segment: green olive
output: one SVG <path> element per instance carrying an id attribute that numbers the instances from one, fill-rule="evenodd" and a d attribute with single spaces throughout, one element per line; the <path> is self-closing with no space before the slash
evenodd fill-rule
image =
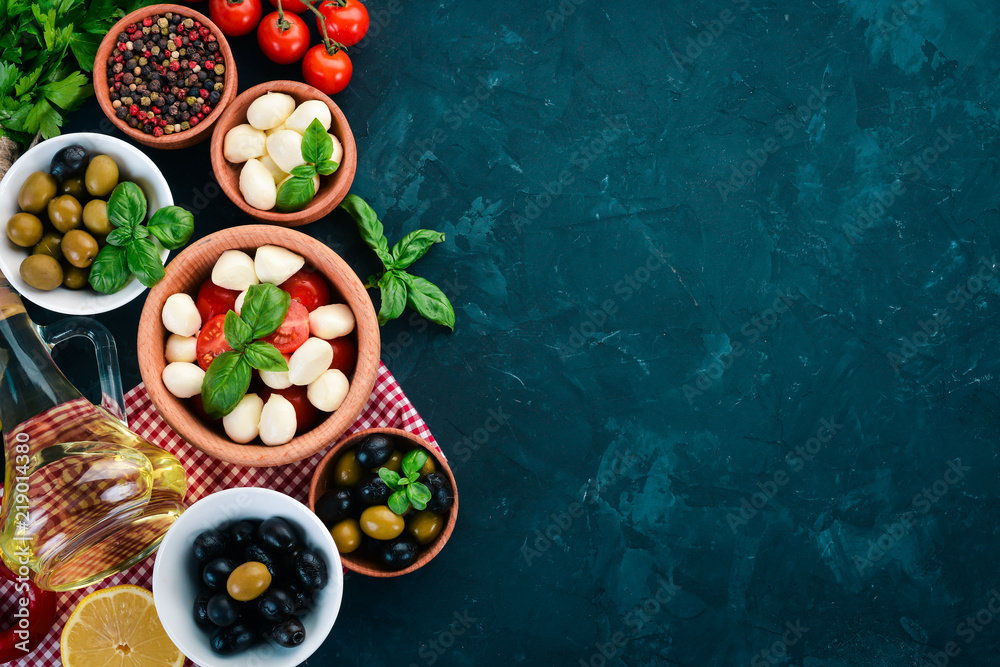
<path id="1" fill-rule="evenodd" d="M 405 526 L 403 517 L 396 514 L 387 506 L 380 505 L 367 508 L 362 512 L 359 522 L 362 531 L 370 537 L 380 540 L 390 540 L 396 538 L 402 533 Z"/>
<path id="2" fill-rule="evenodd" d="M 397 473 L 401 473 L 401 462 L 403 457 L 402 453 L 395 449 L 391 454 L 389 459 L 383 466 Z"/>
<path id="3" fill-rule="evenodd" d="M 58 188 L 58 194 L 64 194 L 71 195 L 81 201 L 89 197 L 82 178 L 73 178 L 63 181 Z"/>
<path id="4" fill-rule="evenodd" d="M 334 525 L 330 532 L 340 553 L 344 554 L 354 552 L 361 544 L 362 536 L 357 519 L 350 518 L 342 521 Z"/>
<path id="5" fill-rule="evenodd" d="M 63 270 L 63 286 L 73 290 L 84 289 L 89 283 L 89 278 L 90 270 L 73 266 L 67 262 L 63 262 L 62 266 Z"/>
<path id="6" fill-rule="evenodd" d="M 82 217 L 84 225 L 90 233 L 96 236 L 103 236 L 108 234 L 114 229 L 107 217 L 107 201 L 99 199 L 94 199 L 87 203 L 83 210 Z"/>
<path id="7" fill-rule="evenodd" d="M 428 510 L 423 510 L 417 512 L 407 520 L 407 529 L 421 545 L 426 545 L 433 541 L 440 533 L 444 525 L 444 521 L 443 517 Z"/>
<path id="8" fill-rule="evenodd" d="M 61 195 L 50 200 L 47 207 L 48 216 L 50 222 L 58 231 L 65 233 L 81 226 L 82 212 L 82 207 L 77 199 L 70 195 Z"/>
<path id="9" fill-rule="evenodd" d="M 56 195 L 57 185 L 56 179 L 46 172 L 35 172 L 28 177 L 22 185 L 18 194 L 18 204 L 23 211 L 35 214 L 41 213 L 46 207 L 51 199 Z"/>
<path id="10" fill-rule="evenodd" d="M 270 572 L 264 564 L 256 561 L 250 561 L 239 566 L 232 571 L 227 580 L 227 591 L 233 599 L 243 602 L 254 600 L 267 590 L 271 583 L 272 579 Z"/>
<path id="11" fill-rule="evenodd" d="M 427 454 L 427 458 L 424 464 L 419 471 L 421 476 L 425 476 L 436 472 L 436 467 L 434 459 L 432 458 L 430 454 Z"/>
<path id="12" fill-rule="evenodd" d="M 44 230 L 41 220 L 36 216 L 29 213 L 21 212 L 11 217 L 7 224 L 7 234 L 10 240 L 17 245 L 23 247 L 30 247 L 35 245 L 41 240 Z"/>
<path id="13" fill-rule="evenodd" d="M 54 232 L 49 232 L 44 234 L 40 241 L 35 246 L 32 251 L 32 255 L 46 255 L 54 258 L 58 260 L 62 258 L 62 248 L 61 250 L 62 235 Z"/>
<path id="14" fill-rule="evenodd" d="M 91 160 L 86 170 L 85 181 L 86 188 L 92 197 L 106 198 L 119 183 L 119 171 L 118 166 L 112 158 L 106 155 L 98 155 Z"/>
<path id="15" fill-rule="evenodd" d="M 59 261 L 48 255 L 31 255 L 21 262 L 20 269 L 20 277 L 30 286 L 43 291 L 51 291 L 63 283 L 63 272 Z"/>
<path id="16" fill-rule="evenodd" d="M 98 242 L 87 232 L 80 230 L 71 230 L 64 235 L 61 244 L 62 253 L 66 260 L 72 265 L 79 268 L 87 268 L 91 265 L 99 250 Z"/>
<path id="17" fill-rule="evenodd" d="M 334 483 L 341 486 L 345 486 L 349 487 L 354 486 L 360 481 L 363 471 L 357 463 L 354 451 L 349 451 L 340 457 L 335 466 L 334 473 Z"/>

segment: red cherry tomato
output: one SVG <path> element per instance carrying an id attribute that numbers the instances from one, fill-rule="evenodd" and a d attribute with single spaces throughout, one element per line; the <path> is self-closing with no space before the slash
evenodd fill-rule
<path id="1" fill-rule="evenodd" d="M 201 320 L 204 324 L 217 315 L 223 315 L 230 310 L 235 310 L 235 302 L 240 292 L 220 287 L 215 284 L 210 280 L 206 280 L 200 287 L 196 301 L 196 306 L 201 316 Z"/>
<path id="2" fill-rule="evenodd" d="M 224 352 L 232 350 L 224 335 L 224 325 L 225 315 L 216 315 L 205 324 L 198 335 L 196 350 L 197 362 L 202 369 L 207 371 L 212 361 L 218 356 Z"/>
<path id="3" fill-rule="evenodd" d="M 301 269 L 280 285 L 279 287 L 290 294 L 292 300 L 300 302 L 310 312 L 321 306 L 331 304 L 331 294 L 329 286 L 323 275 L 312 269 Z"/>
<path id="4" fill-rule="evenodd" d="M 256 28 L 261 19 L 262 11 L 261 0 L 209 0 L 209 15 L 213 22 L 217 24 L 224 35 L 233 37 L 246 35 Z"/>
<path id="5" fill-rule="evenodd" d="M 303 75 L 306 82 L 328 95 L 339 93 L 348 85 L 353 71 L 353 66 L 346 52 L 339 49 L 333 54 L 328 53 L 324 45 L 320 44 L 311 48 L 306 54 L 303 60 Z"/>
<path id="6" fill-rule="evenodd" d="M 308 28 L 304 20 L 292 13 L 285 13 L 283 22 L 279 20 L 279 12 L 274 12 L 264 17 L 258 26 L 257 35 L 258 43 L 263 53 L 272 61 L 279 64 L 291 64 L 301 59 L 309 48 L 310 40 Z"/>
<path id="7" fill-rule="evenodd" d="M 334 355 L 330 368 L 339 370 L 349 377 L 353 374 L 357 360 L 357 346 L 350 336 L 345 336 L 327 342 L 333 347 Z"/>
<path id="8" fill-rule="evenodd" d="M 296 14 L 299 14 L 308 10 L 308 7 L 302 2 L 298 0 L 282 0 L 281 5 L 284 11 L 292 12 Z M 270 0 L 271 4 L 276 8 L 278 7 L 278 0 Z"/>
<path id="9" fill-rule="evenodd" d="M 284 354 L 292 353 L 309 338 L 309 315 L 305 307 L 297 301 L 293 300 L 290 304 L 287 315 L 281 325 L 275 332 L 263 339 L 276 347 L 278 351 Z"/>
<path id="10" fill-rule="evenodd" d="M 264 388 L 260 395 L 265 404 L 272 394 L 279 394 L 288 400 L 295 409 L 297 426 L 296 433 L 301 433 L 310 429 L 316 422 L 320 412 L 309 401 L 307 395 L 307 386 L 293 386 L 283 389 Z"/>
<path id="11" fill-rule="evenodd" d="M 358 0 L 349 0 L 342 6 L 335 0 L 325 0 L 318 8 L 326 20 L 326 26 L 329 38 L 346 46 L 353 46 L 363 39 L 369 27 L 369 17 L 366 7 Z M 323 33 L 323 22 L 317 17 L 317 26 L 321 36 Z"/>

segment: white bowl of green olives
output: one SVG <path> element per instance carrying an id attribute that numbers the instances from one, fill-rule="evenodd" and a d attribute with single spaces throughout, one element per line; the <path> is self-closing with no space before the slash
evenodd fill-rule
<path id="1" fill-rule="evenodd" d="M 87 282 L 90 265 L 111 229 L 101 204 L 119 182 L 131 181 L 139 186 L 146 198 L 149 212 L 174 204 L 168 184 L 152 160 L 135 147 L 117 138 L 95 133 L 72 133 L 43 141 L 18 158 L 0 181 L 0 221 L 4 226 L 4 238 L 0 243 L 0 270 L 20 294 L 32 302 L 49 310 L 70 315 L 90 315 L 109 311 L 127 304 L 147 289 L 134 277 L 120 290 L 112 294 L 103 294 L 93 290 Z M 155 248 L 164 262 L 169 252 L 157 243 Z M 31 286 L 25 277 L 32 282 L 47 289 Z M 83 151 L 67 149 L 78 145 Z"/>
<path id="2" fill-rule="evenodd" d="M 166 534 L 156 554 L 152 586 L 156 610 L 166 633 L 183 654 L 202 667 L 293 667 L 306 661 L 324 643 L 338 617 L 343 595 L 343 567 L 330 532 L 308 507 L 281 492 L 262 488 L 232 488 L 205 496 L 185 511 Z M 321 568 L 304 568 L 302 562 L 322 562 Z"/>

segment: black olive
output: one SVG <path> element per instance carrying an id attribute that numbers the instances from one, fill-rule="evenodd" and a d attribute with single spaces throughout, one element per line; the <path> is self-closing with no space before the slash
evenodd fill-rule
<path id="1" fill-rule="evenodd" d="M 297 582 L 307 590 L 319 590 L 325 587 L 328 581 L 328 571 L 326 563 L 321 556 L 311 549 L 303 549 L 295 556 L 294 571 Z"/>
<path id="2" fill-rule="evenodd" d="M 444 513 L 448 511 L 453 504 L 454 499 L 450 484 L 447 478 L 444 474 L 435 472 L 428 475 L 421 481 L 427 486 L 431 493 L 431 497 L 427 504 L 427 509 L 439 513 Z"/>
<path id="3" fill-rule="evenodd" d="M 276 622 L 280 621 L 293 614 L 295 610 L 295 600 L 289 593 L 280 588 L 270 588 L 256 600 L 256 610 L 260 616 L 269 621 Z"/>
<path id="4" fill-rule="evenodd" d="M 50 170 L 51 175 L 61 182 L 69 178 L 74 178 L 83 175 L 89 162 L 89 156 L 85 148 L 79 145 L 70 145 L 57 152 L 51 161 Z"/>
<path id="5" fill-rule="evenodd" d="M 280 646 L 291 648 L 299 645 L 304 642 L 306 634 L 305 629 L 301 621 L 297 617 L 293 616 L 275 625 L 271 630 L 270 635 L 272 640 Z"/>
<path id="6" fill-rule="evenodd" d="M 363 468 L 372 470 L 382 466 L 388 461 L 392 453 L 393 448 L 388 438 L 383 435 L 376 434 L 368 437 L 361 443 L 356 452 L 356 462 Z"/>
<path id="7" fill-rule="evenodd" d="M 241 652 L 253 644 L 255 639 L 255 634 L 247 625 L 240 623 L 229 627 L 216 629 L 211 635 L 210 644 L 212 650 L 221 655 L 229 655 Z"/>
<path id="8" fill-rule="evenodd" d="M 354 505 L 354 498 L 350 489 L 336 488 L 326 492 L 316 503 L 316 514 L 325 525 L 329 528 L 350 515 Z"/>
<path id="9" fill-rule="evenodd" d="M 212 596 L 212 592 L 202 592 L 196 597 L 194 605 L 194 619 L 197 626 L 206 631 L 212 627 L 212 623 L 209 618 L 207 609 L 209 600 Z"/>
<path id="10" fill-rule="evenodd" d="M 297 615 L 302 615 L 312 610 L 315 602 L 313 591 L 307 590 L 298 585 L 292 584 L 286 588 L 293 600 L 293 613 Z"/>
<path id="11" fill-rule="evenodd" d="M 258 538 L 261 545 L 266 549 L 278 551 L 285 551 L 299 544 L 299 540 L 292 525 L 284 519 L 279 517 L 273 517 L 264 521 L 260 526 L 258 530 Z"/>
<path id="12" fill-rule="evenodd" d="M 203 563 L 218 557 L 224 556 L 228 548 L 229 544 L 225 534 L 217 530 L 208 530 L 197 536 L 194 541 L 194 553 L 197 559 Z"/>
<path id="13" fill-rule="evenodd" d="M 217 558 L 208 562 L 204 567 L 202 574 L 203 581 L 208 588 L 213 591 L 220 591 L 225 590 L 229 576 L 237 566 L 235 562 L 227 558 Z"/>
<path id="14" fill-rule="evenodd" d="M 244 549 L 252 543 L 256 536 L 258 527 L 260 522 L 251 520 L 242 520 L 236 522 L 230 526 L 227 532 L 231 544 L 234 549 L 240 550 Z"/>
<path id="15" fill-rule="evenodd" d="M 393 570 L 401 570 L 411 565 L 416 559 L 419 550 L 416 541 L 408 535 L 404 535 L 394 540 L 387 542 L 383 547 L 380 556 L 380 562 L 387 568 Z"/>
<path id="16" fill-rule="evenodd" d="M 223 627 L 227 627 L 233 625 L 241 616 L 241 611 L 234 600 L 225 592 L 215 594 L 210 599 L 207 606 L 208 617 L 216 626 Z"/>
<path id="17" fill-rule="evenodd" d="M 252 544 L 244 549 L 244 562 L 259 562 L 266 566 L 272 577 L 277 574 L 277 570 L 274 557 L 258 544 Z"/>
<path id="18" fill-rule="evenodd" d="M 381 504 L 385 504 L 391 494 L 391 490 L 386 485 L 378 475 L 373 473 L 366 477 L 356 489 L 356 499 L 360 509 L 364 509 L 368 507 Z"/>

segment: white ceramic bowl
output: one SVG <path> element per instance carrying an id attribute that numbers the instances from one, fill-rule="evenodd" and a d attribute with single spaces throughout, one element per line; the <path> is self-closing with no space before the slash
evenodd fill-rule
<path id="1" fill-rule="evenodd" d="M 104 295 L 90 289 L 72 290 L 62 287 L 49 291 L 38 290 L 25 284 L 20 276 L 19 265 L 28 255 L 28 250 L 14 245 L 6 236 L 6 226 L 8 219 L 18 212 L 17 196 L 21 186 L 28 176 L 37 171 L 49 171 L 52 158 L 60 149 L 73 144 L 82 145 L 92 157 L 103 153 L 114 158 L 120 169 L 120 180 L 131 180 L 141 187 L 147 199 L 149 215 L 157 209 L 174 204 L 167 182 L 152 160 L 135 147 L 117 138 L 95 133 L 72 133 L 44 141 L 23 154 L 0 180 L 0 267 L 3 274 L 21 295 L 36 304 L 52 311 L 74 315 L 91 315 L 112 310 L 128 303 L 147 289 L 133 277 L 123 289 L 113 295 Z M 165 261 L 170 251 L 160 247 L 160 257 Z"/>
<path id="2" fill-rule="evenodd" d="M 202 667 L 293 667 L 306 661 L 327 638 L 335 622 L 341 605 L 343 590 L 343 570 L 338 551 L 329 531 L 308 507 L 286 495 L 269 489 L 253 488 L 233 488 L 214 493 L 198 501 L 188 508 L 167 532 L 156 554 L 153 575 L 153 591 L 155 606 L 162 625 L 173 643 L 190 659 Z M 296 648 L 285 648 L 267 644 L 260 644 L 242 653 L 222 657 L 211 651 L 208 634 L 196 626 L 193 616 L 193 605 L 198 593 L 198 567 L 192 552 L 193 541 L 201 532 L 244 518 L 265 519 L 278 515 L 299 526 L 309 547 L 326 557 L 330 583 L 317 594 L 315 607 L 301 619 L 306 630 L 306 640 Z"/>

